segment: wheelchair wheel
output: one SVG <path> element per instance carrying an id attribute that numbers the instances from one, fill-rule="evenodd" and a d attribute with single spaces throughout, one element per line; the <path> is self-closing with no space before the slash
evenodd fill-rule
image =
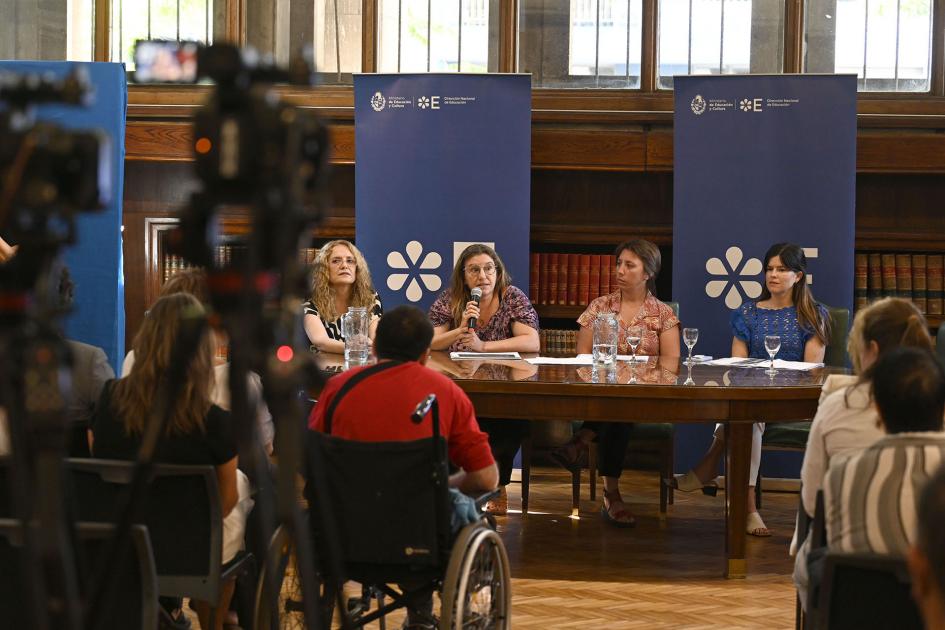
<path id="1" fill-rule="evenodd" d="M 306 626 L 304 617 L 301 586 L 295 564 L 295 550 L 285 529 L 280 526 L 274 534 L 269 549 L 270 557 L 277 557 L 277 571 L 275 575 L 275 586 L 278 591 L 278 630 L 304 630 Z M 271 630 L 270 602 L 265 592 L 265 585 L 269 565 L 265 562 L 261 568 L 257 587 L 254 626 L 255 630 Z"/>
<path id="2" fill-rule="evenodd" d="M 452 550 L 441 594 L 440 630 L 491 629 L 505 630 L 511 627 L 511 581 L 508 557 L 501 539 L 496 532 L 480 523 L 474 523 L 466 526 L 459 534 Z"/>

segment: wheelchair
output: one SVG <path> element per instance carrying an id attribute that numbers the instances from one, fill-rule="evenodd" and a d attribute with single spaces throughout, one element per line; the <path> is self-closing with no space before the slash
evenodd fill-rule
<path id="1" fill-rule="evenodd" d="M 406 608 L 413 622 L 442 629 L 506 629 L 511 627 L 511 582 L 508 557 L 504 545 L 486 515 L 453 533 L 451 525 L 452 503 L 448 487 L 447 443 L 440 435 L 435 397 L 430 396 L 418 406 L 412 420 L 419 423 L 432 406 L 433 412 L 433 438 L 406 442 L 369 443 L 348 441 L 330 435 L 330 423 L 325 433 L 308 432 L 306 448 L 306 497 L 321 607 L 319 613 L 325 628 L 339 627 L 336 615 L 345 616 L 343 627 L 360 628 L 376 621 L 381 630 L 385 630 L 385 616 L 396 609 Z M 275 616 L 266 593 L 268 563 L 259 579 L 254 629 L 271 630 L 271 622 L 277 617 L 281 629 L 305 628 L 301 587 L 297 573 L 294 547 L 286 531 L 280 528 L 272 538 L 269 554 L 277 559 L 273 580 L 279 597 Z M 335 604 L 347 581 L 361 584 L 361 596 L 348 599 L 344 607 Z M 476 500 L 477 511 L 491 494 Z M 434 596 L 438 595 L 439 611 L 435 613 Z"/>

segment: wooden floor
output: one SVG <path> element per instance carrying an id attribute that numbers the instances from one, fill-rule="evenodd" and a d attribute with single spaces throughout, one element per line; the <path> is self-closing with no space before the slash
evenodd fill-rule
<path id="1" fill-rule="evenodd" d="M 678 493 L 666 519 L 659 519 L 657 479 L 655 473 L 626 472 L 621 483 L 623 493 L 638 521 L 634 529 L 617 529 L 606 524 L 600 517 L 598 504 L 588 499 L 586 481 L 579 518 L 570 518 L 570 477 L 561 470 L 535 469 L 532 474 L 530 514 L 521 516 L 518 483 L 509 485 L 510 515 L 499 519 L 499 530 L 512 562 L 513 628 L 544 630 L 563 628 L 793 628 L 794 619 L 794 589 L 791 581 L 792 559 L 787 555 L 797 503 L 797 494 L 765 493 L 762 514 L 774 536 L 764 539 L 748 539 L 748 579 L 728 580 L 721 575 L 725 564 L 724 544 L 723 493 L 714 498 L 697 493 Z M 389 616 L 387 627 L 398 629 L 404 614 L 399 611 Z"/>

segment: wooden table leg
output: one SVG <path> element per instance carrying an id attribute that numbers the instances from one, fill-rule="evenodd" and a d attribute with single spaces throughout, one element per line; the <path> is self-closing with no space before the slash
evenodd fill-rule
<path id="1" fill-rule="evenodd" d="M 747 573 L 745 555 L 746 543 L 745 525 L 747 517 L 747 500 L 752 427 L 751 423 L 727 423 L 726 428 L 727 461 L 726 482 L 726 541 L 727 563 L 725 575 L 729 578 L 745 578 Z"/>

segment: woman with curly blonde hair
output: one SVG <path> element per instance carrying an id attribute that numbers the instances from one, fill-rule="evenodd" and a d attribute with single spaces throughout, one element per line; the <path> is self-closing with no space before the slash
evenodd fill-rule
<path id="1" fill-rule="evenodd" d="M 340 353 L 344 352 L 344 339 L 341 318 L 350 307 L 366 307 L 372 316 L 369 335 L 373 340 L 378 321 L 383 313 L 380 297 L 374 288 L 366 261 L 360 251 L 348 240 L 334 240 L 324 245 L 319 251 L 313 264 L 313 286 L 311 298 L 303 304 L 304 317 L 303 324 L 313 349 L 324 352 Z"/>

